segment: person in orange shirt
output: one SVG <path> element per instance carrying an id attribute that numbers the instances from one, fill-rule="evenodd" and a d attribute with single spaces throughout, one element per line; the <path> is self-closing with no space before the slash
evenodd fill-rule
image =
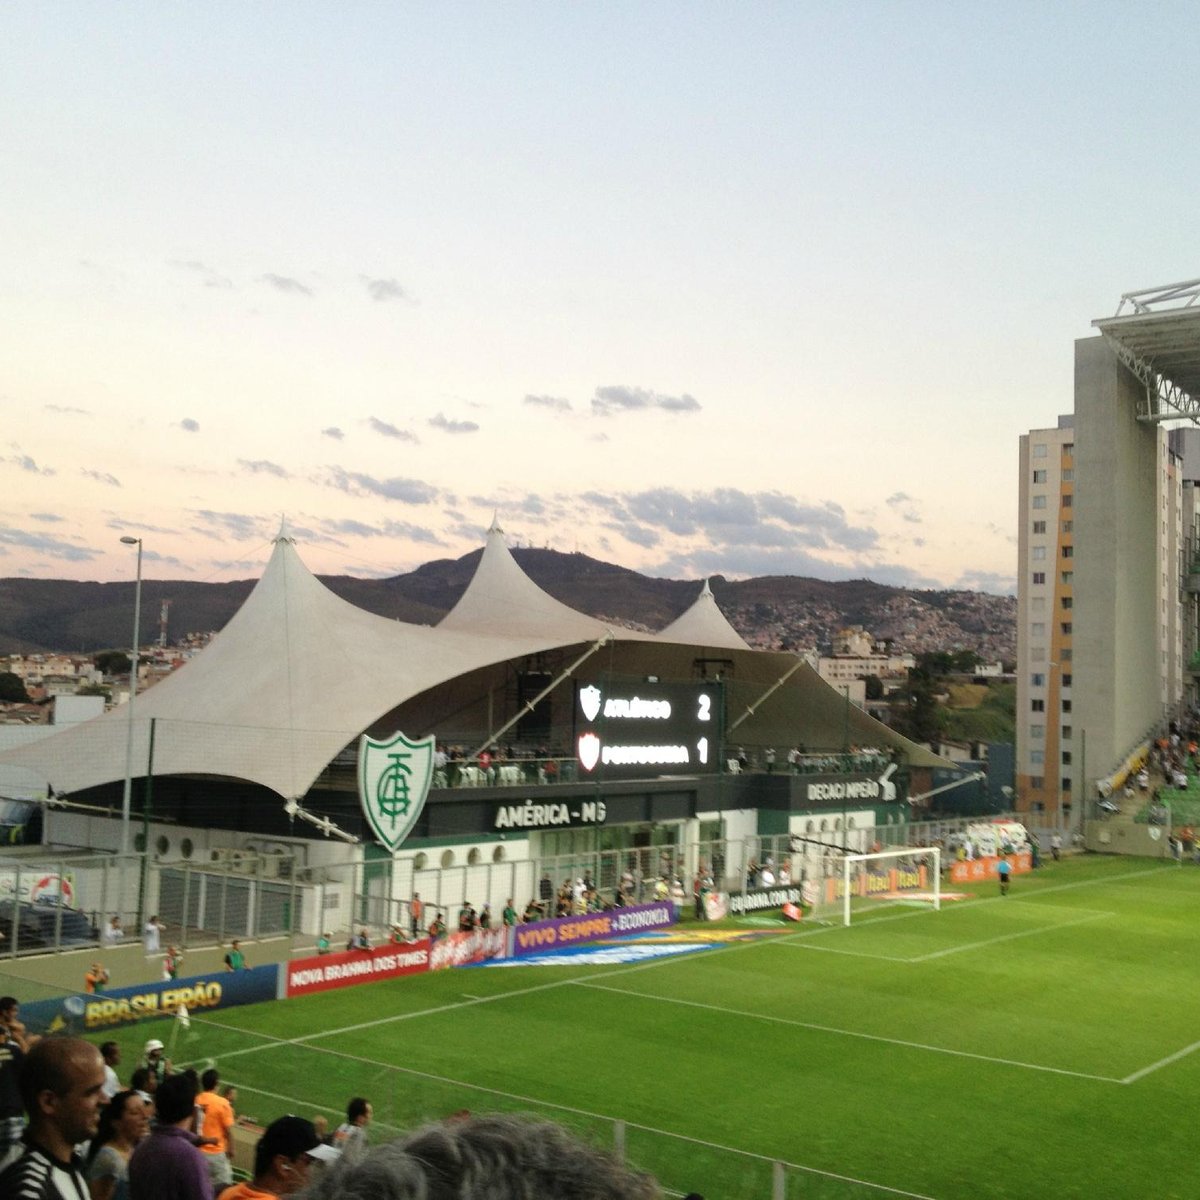
<path id="1" fill-rule="evenodd" d="M 259 1141 L 255 1152 L 254 1177 L 251 1182 L 236 1184 L 218 1193 L 218 1200 L 272 1200 L 298 1191 L 308 1183 L 313 1161 L 334 1162 L 339 1156 L 339 1152 L 319 1140 L 311 1122 L 295 1116 L 283 1116 L 268 1126 Z"/>
<path id="2" fill-rule="evenodd" d="M 109 980 L 109 974 L 100 962 L 94 962 L 85 974 L 85 992 L 89 994 L 97 994 L 102 993 Z"/>
<path id="3" fill-rule="evenodd" d="M 234 1113 L 229 1100 L 218 1093 L 219 1074 L 215 1068 L 208 1068 L 201 1076 L 201 1091 L 195 1102 L 202 1115 L 198 1132 L 203 1140 L 199 1147 L 204 1155 L 212 1182 L 214 1196 L 232 1183 L 232 1153 L 231 1132 L 234 1122 Z"/>

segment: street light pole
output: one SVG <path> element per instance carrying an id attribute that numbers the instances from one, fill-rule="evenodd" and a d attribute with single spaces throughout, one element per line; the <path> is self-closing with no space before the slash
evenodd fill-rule
<path id="1" fill-rule="evenodd" d="M 129 843 L 133 765 L 134 708 L 136 699 L 140 640 L 140 614 L 142 571 L 142 539 L 124 535 L 120 540 L 124 545 L 137 545 L 137 559 L 133 631 L 128 709 L 126 756 L 120 846 L 120 855 L 128 855 L 130 848 Z"/>

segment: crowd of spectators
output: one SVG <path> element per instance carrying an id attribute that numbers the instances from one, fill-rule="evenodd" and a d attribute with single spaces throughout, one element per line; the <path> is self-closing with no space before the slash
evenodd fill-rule
<path id="1" fill-rule="evenodd" d="M 462 1111 L 379 1147 L 369 1145 L 372 1105 L 364 1096 L 349 1099 L 344 1120 L 331 1135 L 325 1117 L 280 1116 L 258 1131 L 250 1178 L 233 1182 L 235 1093 L 220 1086 L 217 1068 L 175 1070 L 152 1038 L 127 1088 L 120 1085 L 116 1042 L 100 1047 L 71 1036 L 28 1037 L 14 997 L 0 998 L 5 1053 L 0 1056 L 0 1102 L 17 1113 L 6 1117 L 4 1157 L 0 1162 L 0 1196 L 37 1200 L 261 1200 L 299 1193 L 328 1200 L 421 1200 L 435 1194 L 448 1200 L 517 1200 L 534 1195 L 572 1196 L 582 1200 L 653 1200 L 663 1195 L 655 1180 L 551 1123 L 510 1116 L 476 1116 Z"/>

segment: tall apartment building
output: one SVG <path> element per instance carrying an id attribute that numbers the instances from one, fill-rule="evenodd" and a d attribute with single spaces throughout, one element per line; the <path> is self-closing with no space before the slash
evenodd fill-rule
<path id="1" fill-rule="evenodd" d="M 1056 427 L 1031 431 L 1020 438 L 1018 635 L 1016 722 L 1017 732 L 1017 791 L 1020 809 L 1032 813 L 1037 824 L 1069 824 L 1076 766 L 1073 703 L 1074 551 L 1075 434 L 1073 416 L 1061 416 Z"/>
<path id="2" fill-rule="evenodd" d="M 1193 471 L 1200 472 L 1191 429 L 1167 433 L 1166 424 L 1200 420 L 1200 279 L 1123 296 L 1116 316 L 1093 321 L 1100 334 L 1075 342 L 1074 412 L 1054 429 L 1034 430 L 1021 438 L 1018 618 L 1017 782 L 1019 807 L 1049 823 L 1076 824 L 1083 803 L 1137 745 L 1179 710 L 1180 701 L 1195 697 L 1197 630 L 1200 590 L 1200 566 Z"/>

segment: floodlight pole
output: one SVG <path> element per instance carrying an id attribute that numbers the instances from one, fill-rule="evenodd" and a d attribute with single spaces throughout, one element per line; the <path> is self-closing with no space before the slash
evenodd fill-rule
<path id="1" fill-rule="evenodd" d="M 127 703 L 128 710 L 126 756 L 120 844 L 120 854 L 125 857 L 129 852 L 133 763 L 133 742 L 134 720 L 140 640 L 140 615 L 142 572 L 142 539 L 124 535 L 120 540 L 124 545 L 137 545 L 136 578 L 129 697 Z"/>

